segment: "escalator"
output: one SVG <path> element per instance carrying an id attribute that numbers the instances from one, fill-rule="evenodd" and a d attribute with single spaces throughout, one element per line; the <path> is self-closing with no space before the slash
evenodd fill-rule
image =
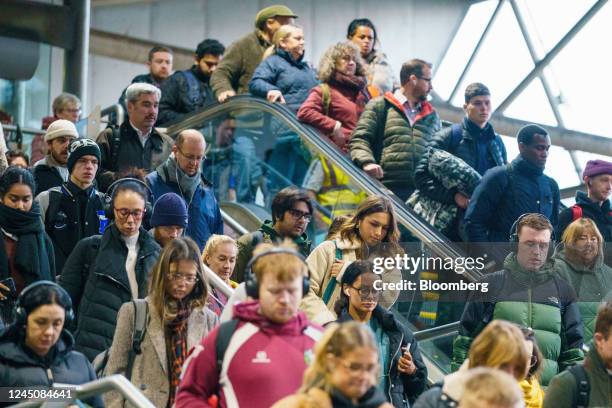
<path id="1" fill-rule="evenodd" d="M 206 178 L 212 182 L 221 207 L 225 214 L 250 231 L 256 229 L 260 220 L 269 216 L 272 196 L 286 186 L 321 185 L 313 169 L 322 160 L 342 173 L 345 181 L 344 188 L 356 197 L 387 196 L 392 201 L 402 234 L 402 246 L 406 254 L 412 258 L 454 260 L 466 257 L 464 252 L 417 215 L 380 182 L 369 177 L 359 169 L 341 152 L 324 140 L 316 130 L 299 122 L 293 113 L 284 106 L 249 96 L 237 96 L 222 104 L 212 104 L 167 129 L 168 134 L 174 138 L 181 130 L 191 128 L 200 130 L 205 136 L 208 146 L 203 171 Z M 416 333 L 432 373 L 431 380 L 438 380 L 438 376 L 450 372 L 450 358 L 452 339 L 456 333 L 465 298 L 456 294 L 429 290 L 403 290 L 394 308 L 399 318 Z M 420 267 L 402 271 L 404 280 L 418 283 L 419 279 L 444 282 L 460 279 L 466 282 L 475 282 L 485 271 L 464 266 L 461 274 L 440 263 L 427 264 L 423 262 Z M 344 214 L 357 207 L 358 199 L 347 209 L 347 201 L 333 203 L 320 201 L 321 195 L 313 190 L 313 197 L 318 198 L 317 215 L 313 220 L 309 235 L 316 245 L 323 240 L 329 220 L 340 214 Z"/>

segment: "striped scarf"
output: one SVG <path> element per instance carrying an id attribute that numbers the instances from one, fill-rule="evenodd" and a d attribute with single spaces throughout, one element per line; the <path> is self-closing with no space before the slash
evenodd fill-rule
<path id="1" fill-rule="evenodd" d="M 176 390 L 179 384 L 182 367 L 188 352 L 187 347 L 187 337 L 188 321 L 191 311 L 187 304 L 182 303 L 178 303 L 177 314 L 173 320 L 166 323 L 167 343 L 167 352 L 168 358 L 170 394 L 169 395 L 168 408 L 174 404 Z"/>

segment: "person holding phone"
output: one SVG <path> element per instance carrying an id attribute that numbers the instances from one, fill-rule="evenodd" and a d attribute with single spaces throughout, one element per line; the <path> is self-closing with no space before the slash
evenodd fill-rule
<path id="1" fill-rule="evenodd" d="M 427 370 L 419 352 L 417 342 L 412 332 L 398 321 L 393 314 L 378 304 L 381 292 L 375 282 L 380 281 L 380 277 L 373 272 L 374 265 L 371 261 L 359 260 L 350 264 L 344 273 L 341 282 L 342 286 L 339 299 L 335 302 L 335 311 L 338 316 L 338 322 L 355 321 L 364 323 L 371 328 L 377 343 L 381 367 L 378 382 L 379 387 L 384 390 L 387 398 L 395 407 L 410 407 L 425 389 L 427 376 Z"/>

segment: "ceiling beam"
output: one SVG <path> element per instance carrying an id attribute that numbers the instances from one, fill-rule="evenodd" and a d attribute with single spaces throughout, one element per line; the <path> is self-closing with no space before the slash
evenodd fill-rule
<path id="1" fill-rule="evenodd" d="M 122 6 L 136 4 L 147 3 L 151 3 L 156 0 L 92 0 L 92 7 L 101 7 Z"/>

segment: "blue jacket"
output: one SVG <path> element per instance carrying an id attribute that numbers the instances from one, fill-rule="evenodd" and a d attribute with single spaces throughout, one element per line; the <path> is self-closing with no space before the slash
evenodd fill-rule
<path id="1" fill-rule="evenodd" d="M 542 170 L 526 161 L 519 155 L 510 165 L 496 167 L 487 171 L 474 193 L 467 208 L 465 218 L 467 236 L 470 242 L 508 242 L 511 227 L 521 214 L 528 213 L 539 213 L 547 217 L 554 227 L 558 221 L 560 198 L 559 188 L 555 180 L 543 174 Z"/>
<path id="2" fill-rule="evenodd" d="M 188 205 L 188 225 L 186 231 L 186 235 L 193 239 L 202 251 L 209 237 L 213 234 L 223 234 L 223 222 L 219 207 L 213 192 L 208 186 L 203 179 L 195 192 L 191 202 L 183 196 L 177 184 L 165 182 L 157 170 L 146 176 L 146 181 L 153 193 L 155 201 L 162 195 L 169 192 L 175 193 L 182 197 Z"/>
<path id="3" fill-rule="evenodd" d="M 262 61 L 257 67 L 249 84 L 249 90 L 251 94 L 261 97 L 266 98 L 268 91 L 273 90 L 280 90 L 286 102 L 288 108 L 294 112 L 296 112 L 309 95 L 310 90 L 318 84 L 315 70 L 300 58 L 297 62 L 287 51 L 278 49 L 275 54 Z"/>

